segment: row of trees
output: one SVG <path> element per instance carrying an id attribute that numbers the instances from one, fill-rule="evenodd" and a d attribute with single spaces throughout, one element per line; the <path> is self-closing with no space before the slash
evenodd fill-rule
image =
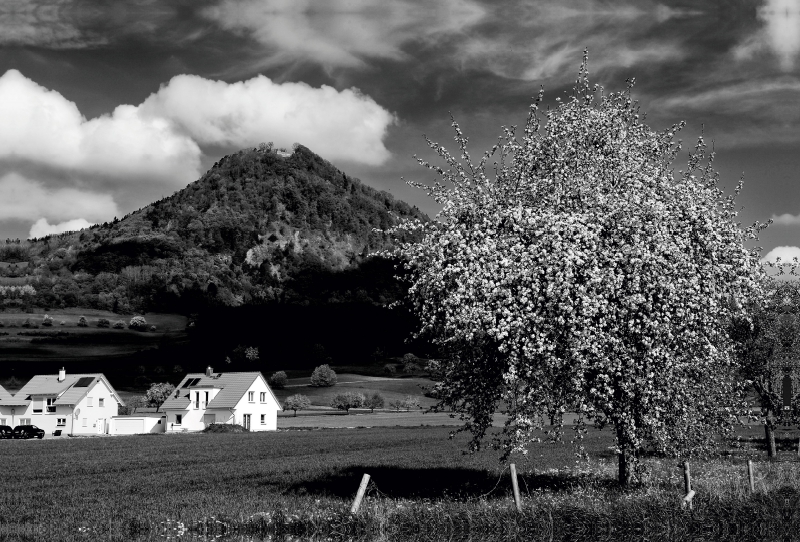
<path id="1" fill-rule="evenodd" d="M 643 123 L 629 85 L 625 91 L 609 94 L 589 82 L 586 56 L 570 99 L 541 115 L 542 92 L 531 107 L 520 139 L 514 127 L 506 128 L 493 149 L 476 162 L 469 154 L 466 138 L 454 120 L 456 153 L 427 139 L 444 166 L 418 160 L 441 178 L 432 186 L 408 182 L 427 191 L 443 211 L 431 222 L 408 219 L 389 231 L 396 248 L 383 254 L 405 260 L 409 299 L 421 323 L 416 337 L 429 337 L 445 354 L 438 410 L 453 408 L 472 435 L 471 450 L 479 449 L 497 409 L 509 415 L 503 430 L 491 438 L 491 446 L 504 450 L 504 459 L 539 439 L 546 420 L 571 408 L 579 413 L 578 437 L 585 433 L 585 420 L 614 427 L 621 485 L 629 484 L 637 474 L 637 457 L 645 446 L 678 457 L 713 452 L 716 434 L 730 435 L 740 416 L 752 416 L 745 398 L 748 379 L 741 377 L 742 364 L 729 328 L 734 320 L 749 330 L 755 308 L 763 303 L 766 273 L 759 261 L 759 249 L 745 248 L 766 225 L 739 226 L 734 198 L 742 188 L 741 180 L 731 196 L 724 195 L 706 143 L 701 136 L 689 154 L 688 167 L 676 173 L 673 164 L 682 148 L 676 138 L 683 122 L 658 133 Z"/>

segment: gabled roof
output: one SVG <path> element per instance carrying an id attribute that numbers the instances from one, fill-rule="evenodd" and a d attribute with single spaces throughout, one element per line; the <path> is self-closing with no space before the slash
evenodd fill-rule
<path id="1" fill-rule="evenodd" d="M 161 405 L 160 409 L 184 409 L 190 404 L 189 391 L 199 388 L 204 389 L 211 387 L 221 389 L 207 405 L 206 409 L 234 408 L 244 396 L 256 379 L 261 378 L 264 382 L 268 391 L 280 408 L 280 403 L 277 399 L 261 373 L 257 372 L 243 372 L 215 373 L 210 377 L 203 373 L 191 373 L 186 375 L 176 388 L 178 395 L 177 399 L 174 393 Z M 199 380 L 188 388 L 183 388 L 184 384 L 191 379 Z"/>
<path id="2" fill-rule="evenodd" d="M 58 375 L 36 375 L 15 394 L 16 401 L 26 401 L 18 404 L 27 404 L 28 398 L 33 395 L 57 395 L 56 405 L 76 405 L 100 380 L 107 386 L 116 400 L 124 407 L 124 403 L 102 373 L 92 374 L 68 374 L 63 381 L 58 381 Z"/>
<path id="3" fill-rule="evenodd" d="M 15 400 L 13 396 L 4 388 L 0 385 L 0 406 L 23 406 L 27 404 L 27 401 L 21 400 L 19 399 Z"/>

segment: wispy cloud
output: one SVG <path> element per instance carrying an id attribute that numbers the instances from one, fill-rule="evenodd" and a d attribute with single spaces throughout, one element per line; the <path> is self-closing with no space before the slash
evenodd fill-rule
<path id="1" fill-rule="evenodd" d="M 763 23 L 763 27 L 735 47 L 732 52 L 736 60 L 749 60 L 760 54 L 767 53 L 776 58 L 782 70 L 788 72 L 794 69 L 797 57 L 800 52 L 800 0 L 766 0 L 765 4 L 759 7 L 757 11 L 758 19 Z"/>
<path id="2" fill-rule="evenodd" d="M 434 2 L 419 0 L 327 0 L 323 2 L 311 0 L 224 0 L 218 5 L 205 9 L 202 14 L 224 29 L 251 37 L 267 48 L 264 64 L 280 64 L 299 61 L 318 63 L 328 68 L 349 67 L 365 67 L 367 59 L 408 59 L 403 47 L 409 43 L 443 39 L 462 32 L 480 22 L 486 13 L 483 7 L 471 0 L 441 0 Z"/>

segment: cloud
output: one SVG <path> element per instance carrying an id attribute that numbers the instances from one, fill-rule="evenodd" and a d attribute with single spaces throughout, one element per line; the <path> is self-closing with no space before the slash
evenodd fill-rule
<path id="1" fill-rule="evenodd" d="M 62 233 L 68 231 L 77 231 L 94 225 L 82 218 L 67 221 L 56 224 L 50 225 L 45 218 L 41 218 L 32 225 L 29 234 L 29 238 L 40 238 L 49 235 Z"/>
<path id="2" fill-rule="evenodd" d="M 88 120 L 83 117 L 76 105 L 55 91 L 46 89 L 27 78 L 16 70 L 8 70 L 0 79 L 0 153 L 0 159 L 21 159 L 86 174 L 127 181 L 134 178 L 140 183 L 166 184 L 176 188 L 198 178 L 201 152 L 196 143 L 176 130 L 168 120 L 140 115 L 136 107 L 122 104 L 110 114 Z"/>
<path id="3" fill-rule="evenodd" d="M 767 253 L 761 260 L 763 262 L 773 262 L 780 256 L 782 263 L 791 263 L 796 256 L 800 260 L 800 247 L 794 246 L 778 246 Z"/>
<path id="4" fill-rule="evenodd" d="M 793 70 L 797 56 L 800 52 L 800 0 L 766 0 L 765 5 L 759 7 L 757 11 L 758 18 L 764 25 L 761 29 L 744 40 L 732 50 L 735 59 L 740 60 L 751 60 L 759 53 L 766 51 L 777 57 L 781 70 L 788 72 Z"/>
<path id="5" fill-rule="evenodd" d="M 280 64 L 302 60 L 321 64 L 329 68 L 340 67 L 362 67 L 366 65 L 365 59 L 405 59 L 404 46 L 412 42 L 437 41 L 462 32 L 481 21 L 487 12 L 473 0 L 439 0 L 432 2 L 420 0 L 328 0 L 321 2 L 314 0 L 223 0 L 219 5 L 207 8 L 202 12 L 205 17 L 216 22 L 223 29 L 250 36 L 269 49 L 267 63 Z"/>
<path id="6" fill-rule="evenodd" d="M 181 75 L 175 77 L 144 101 L 138 109 L 139 115 L 149 119 L 170 119 L 185 134 L 202 145 L 214 145 L 244 147 L 268 141 L 287 147 L 296 142 L 302 143 L 327 159 L 342 159 L 373 165 L 381 164 L 391 156 L 383 143 L 388 127 L 396 121 L 394 115 L 355 89 L 338 90 L 326 85 L 316 88 L 303 83 L 275 83 L 265 76 L 258 76 L 247 81 L 232 83 L 208 80 L 195 75 Z"/>
<path id="7" fill-rule="evenodd" d="M 59 188 L 50 188 L 35 180 L 29 179 L 17 173 L 9 173 L 0 178 L 0 221 L 15 220 L 32 220 L 37 217 L 60 221 L 70 220 L 80 217 L 98 221 L 106 220 L 120 213 L 111 195 L 69 187 Z"/>
<path id="8" fill-rule="evenodd" d="M 783 213 L 785 214 L 777 215 L 773 214 L 771 218 L 775 224 L 792 225 L 800 225 L 800 215 L 792 215 L 788 213 Z"/>

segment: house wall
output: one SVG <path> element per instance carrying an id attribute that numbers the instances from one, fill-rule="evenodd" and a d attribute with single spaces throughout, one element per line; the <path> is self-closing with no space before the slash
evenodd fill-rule
<path id="1" fill-rule="evenodd" d="M 86 435 L 108 433 L 111 417 L 118 415 L 118 404 L 111 391 L 101 379 L 91 387 L 86 396 L 75 405 L 75 409 L 78 413 L 77 417 L 73 417 L 73 428 L 71 434 Z M 103 399 L 103 407 L 99 406 L 99 399 Z"/>
<path id="2" fill-rule="evenodd" d="M 63 434 L 68 434 L 72 431 L 74 419 L 72 407 L 67 405 L 56 405 L 55 412 L 49 413 L 46 407 L 46 400 L 47 396 L 39 396 L 33 395 L 29 404 L 25 407 L 19 406 L 15 407 L 15 412 L 13 416 L 13 424 L 7 424 L 13 426 L 22 425 L 24 419 L 30 419 L 29 423 L 38 427 L 44 430 L 46 434 L 51 434 L 56 430 L 61 430 Z M 41 410 L 41 412 L 33 412 L 36 410 Z"/>
<path id="3" fill-rule="evenodd" d="M 7 425 L 13 427 L 20 424 L 18 422 L 18 416 L 16 412 L 24 410 L 24 407 L 16 406 L 0 406 L 0 425 Z M 14 410 L 14 414 L 12 414 L 12 410 Z"/>
<path id="4" fill-rule="evenodd" d="M 250 415 L 250 431 L 273 431 L 277 429 L 277 412 L 280 408 L 273 397 L 265 381 L 259 376 L 250 387 L 248 391 L 253 391 L 254 400 L 250 403 L 247 392 L 236 406 L 234 412 L 234 419 L 231 423 L 245 425 L 244 420 L 245 415 Z M 265 392 L 265 402 L 260 402 L 260 393 Z M 264 423 L 261 423 L 262 414 L 264 418 Z"/>
<path id="5" fill-rule="evenodd" d="M 164 417 L 156 416 L 139 416 L 131 415 L 129 416 L 116 416 L 111 418 L 109 426 L 109 434 L 116 435 L 125 435 L 151 433 L 158 433 L 165 432 L 166 424 L 166 414 Z M 140 422 L 141 426 L 141 430 L 131 430 L 128 424 L 123 423 L 127 420 L 132 420 Z"/>

